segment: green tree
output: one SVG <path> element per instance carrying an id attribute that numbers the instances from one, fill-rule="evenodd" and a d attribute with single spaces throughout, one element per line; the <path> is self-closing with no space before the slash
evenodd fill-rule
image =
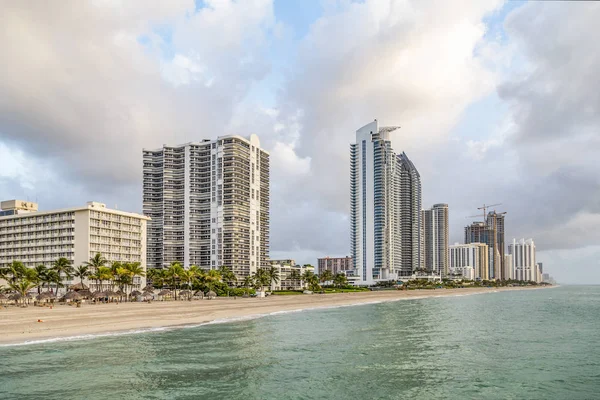
<path id="1" fill-rule="evenodd" d="M 74 270 L 73 275 L 75 277 L 80 279 L 80 281 L 82 289 L 83 289 L 83 280 L 91 275 L 91 273 L 89 267 L 85 265 L 81 265 Z"/>
<path id="2" fill-rule="evenodd" d="M 100 254 L 102 253 L 96 253 L 96 255 L 90 259 L 90 261 L 84 263 L 84 265 L 89 267 L 94 273 L 97 272 L 100 267 L 105 267 L 108 263 L 107 259 Z"/>
<path id="3" fill-rule="evenodd" d="M 236 275 L 235 275 L 230 267 L 222 266 L 219 269 L 219 270 L 222 280 L 230 286 L 234 285 L 237 280 Z"/>
<path id="4" fill-rule="evenodd" d="M 35 274 L 35 280 L 31 281 L 36 284 L 38 290 L 38 294 L 40 294 L 42 289 L 43 283 L 45 282 L 45 278 L 48 272 L 48 270 L 46 266 L 42 264 L 39 265 L 38 265 L 34 268 Z"/>
<path id="5" fill-rule="evenodd" d="M 255 287 L 261 291 L 263 291 L 263 288 L 271 283 L 271 278 L 269 274 L 268 270 L 267 270 L 263 268 L 259 268 L 254 275 L 254 279 Z"/>
<path id="6" fill-rule="evenodd" d="M 328 282 L 333 280 L 333 275 L 331 270 L 326 269 L 319 274 L 319 278 L 320 282 L 324 284 L 326 282 Z"/>
<path id="7" fill-rule="evenodd" d="M 311 270 L 307 269 L 301 276 L 302 276 L 301 282 L 302 280 L 304 282 L 302 286 L 304 287 L 309 284 L 309 282 L 314 280 L 316 276 Z M 318 282 L 318 277 L 317 280 Z"/>
<path id="8" fill-rule="evenodd" d="M 243 284 L 246 289 L 246 295 L 247 293 L 248 295 L 250 286 L 252 286 L 254 282 L 254 280 L 253 276 L 245 276 L 243 280 Z"/>
<path id="9" fill-rule="evenodd" d="M 21 301 L 23 306 L 26 306 L 26 296 L 28 291 L 36 287 L 35 283 L 30 281 L 27 279 L 21 279 L 14 282 L 9 282 L 9 287 L 13 290 L 17 292 L 21 295 Z"/>
<path id="10" fill-rule="evenodd" d="M 27 269 L 23 263 L 19 261 L 14 261 L 7 266 L 8 267 L 3 268 L 2 273 L 2 277 L 10 283 L 16 283 L 19 279 L 23 278 L 26 274 Z"/>
<path id="11" fill-rule="evenodd" d="M 335 275 L 333 279 L 333 283 L 340 288 L 345 286 L 348 284 L 348 280 L 345 274 L 341 273 L 339 273 Z"/>
<path id="12" fill-rule="evenodd" d="M 146 275 L 146 272 L 139 262 L 130 262 L 132 263 L 127 263 L 124 265 L 124 269 L 128 272 L 131 278 L 132 282 L 132 285 L 135 278 L 136 277 L 142 277 Z"/>
<path id="13" fill-rule="evenodd" d="M 99 282 L 99 289 L 97 290 L 101 291 L 105 288 L 103 284 L 106 280 L 110 282 L 113 278 L 112 270 L 108 267 L 104 266 L 102 266 L 97 269 L 96 274 L 96 278 Z"/>
<path id="14" fill-rule="evenodd" d="M 280 276 L 278 268 L 274 267 L 275 266 L 270 266 L 266 271 L 266 273 L 269 279 L 269 285 L 273 286 L 280 282 Z"/>
<path id="15" fill-rule="evenodd" d="M 64 257 L 60 257 L 59 259 L 55 260 L 53 264 L 51 269 L 57 272 L 60 279 L 61 288 L 62 286 L 62 281 L 70 278 L 74 271 L 72 266 L 71 261 Z M 58 286 L 57 288 L 57 294 L 58 292 Z"/>
<path id="16" fill-rule="evenodd" d="M 175 300 L 177 300 L 177 286 L 180 281 L 181 276 L 184 270 L 179 262 L 172 262 L 168 269 L 165 272 L 165 277 L 169 283 L 174 293 Z"/>

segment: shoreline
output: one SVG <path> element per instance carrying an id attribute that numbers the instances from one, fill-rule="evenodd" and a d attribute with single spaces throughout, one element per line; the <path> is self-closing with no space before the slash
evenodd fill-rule
<path id="1" fill-rule="evenodd" d="M 530 290 L 543 289 L 547 287 L 511 287 L 509 288 L 489 288 L 425 289 L 405 291 L 391 291 L 281 296 L 276 295 L 265 298 L 218 298 L 213 300 L 173 301 L 146 303 L 134 303 L 84 304 L 81 308 L 65 305 L 55 305 L 52 310 L 48 307 L 6 308 L 0 310 L 0 347 L 48 343 L 144 333 L 158 332 L 248 320 L 288 313 L 407 300 L 413 300 L 437 297 L 449 297 L 519 290 Z"/>

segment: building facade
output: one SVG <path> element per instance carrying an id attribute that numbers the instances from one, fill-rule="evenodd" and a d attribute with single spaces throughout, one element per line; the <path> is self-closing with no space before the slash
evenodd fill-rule
<path id="1" fill-rule="evenodd" d="M 356 131 L 356 143 L 351 144 L 350 189 L 351 217 L 351 254 L 354 269 L 360 278 L 359 284 L 366 285 L 381 280 L 395 279 L 401 276 L 410 276 L 414 270 L 421 268 L 423 255 L 422 240 L 421 185 L 419 173 L 405 153 L 395 154 L 392 148 L 390 135 L 397 127 L 379 127 L 377 120 Z"/>
<path id="2" fill-rule="evenodd" d="M 269 265 L 295 265 L 297 264 L 295 260 L 291 259 L 281 259 L 277 260 L 271 259 L 269 260 L 268 261 Z"/>
<path id="3" fill-rule="evenodd" d="M 329 257 L 319 258 L 317 265 L 319 274 L 326 270 L 331 271 L 334 275 L 338 273 L 346 273 L 346 271 L 353 271 L 354 267 L 352 258 L 348 256 L 344 257 Z"/>
<path id="4" fill-rule="evenodd" d="M 423 229 L 424 245 L 424 268 L 428 271 L 432 271 L 437 273 L 444 277 L 448 275 L 449 271 L 449 225 L 448 221 L 449 215 L 448 204 L 436 204 L 430 209 L 422 210 Z"/>
<path id="5" fill-rule="evenodd" d="M 300 290 L 305 288 L 305 282 L 301 279 L 295 279 L 294 276 L 301 277 L 308 271 L 315 273 L 314 267 L 309 265 L 304 266 L 296 265 L 275 264 L 271 266 L 276 268 L 279 275 L 279 282 L 271 281 L 271 290 Z"/>
<path id="6" fill-rule="evenodd" d="M 489 212 L 486 218 L 485 222 L 474 222 L 470 225 L 465 227 L 465 244 L 474 243 L 483 243 L 487 244 L 490 250 L 489 263 L 489 275 L 490 279 L 508 279 L 503 276 L 504 269 L 505 241 L 504 235 L 505 227 L 504 221 L 505 221 L 504 215 L 494 212 Z"/>
<path id="7" fill-rule="evenodd" d="M 515 272 L 515 279 L 522 281 L 538 281 L 539 279 L 538 274 L 539 268 L 536 262 L 536 251 L 533 239 L 522 239 L 518 241 L 514 238 L 513 241 L 508 247 L 508 254 L 512 255 L 513 269 Z"/>
<path id="8" fill-rule="evenodd" d="M 515 272 L 513 266 L 513 256 L 510 254 L 505 254 L 504 258 L 504 262 L 503 266 L 504 270 L 504 274 L 503 276 L 505 280 L 514 280 L 515 278 Z"/>
<path id="9" fill-rule="evenodd" d="M 480 243 L 460 244 L 456 243 L 456 244 L 449 246 L 449 270 L 451 275 L 465 275 L 465 268 L 473 268 L 473 273 L 474 279 L 489 280 L 489 247 L 484 243 Z"/>
<path id="10" fill-rule="evenodd" d="M 195 265 L 205 269 L 216 269 L 221 266 L 230 267 L 239 279 L 252 274 L 258 268 L 268 265 L 269 247 L 269 154 L 260 147 L 259 138 L 255 135 L 245 138 L 236 135 L 175 146 L 168 146 L 155 150 L 143 150 L 143 213 L 152 219 L 148 227 L 148 265 L 152 268 L 164 268 L 177 261 L 185 267 Z"/>
<path id="11" fill-rule="evenodd" d="M 20 261 L 27 267 L 32 268 L 42 264 L 49 268 L 59 258 L 64 257 L 75 267 L 83 264 L 99 253 L 110 262 L 138 262 L 145 271 L 146 267 L 146 228 L 149 218 L 138 214 L 109 209 L 104 204 L 96 202 L 88 202 L 86 206 L 80 207 L 40 212 L 34 211 L 0 217 L 0 267 L 5 267 L 14 261 Z M 139 276 L 134 283 L 134 288 L 144 287 L 145 279 Z M 65 281 L 68 286 L 73 281 Z"/>

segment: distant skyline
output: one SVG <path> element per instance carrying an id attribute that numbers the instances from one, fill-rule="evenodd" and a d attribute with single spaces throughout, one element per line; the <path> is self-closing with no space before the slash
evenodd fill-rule
<path id="1" fill-rule="evenodd" d="M 384 126 L 402 126 L 391 135 L 395 152 L 406 152 L 420 171 L 425 209 L 439 202 L 449 204 L 450 244 L 463 242 L 463 231 L 483 203 L 503 203 L 495 209 L 506 212 L 506 241 L 533 237 L 543 269 L 562 283 L 600 283 L 600 160 L 600 83 L 597 78 L 600 61 L 594 38 L 600 18 L 600 2 L 541 2 L 477 0 L 457 5 L 442 1 L 375 0 L 245 0 L 105 1 L 5 2 L 0 5 L 0 46 L 4 62 L 0 64 L 0 198 L 38 201 L 41 210 L 74 206 L 93 200 L 131 212 L 142 212 L 142 148 L 159 148 L 165 143 L 185 143 L 229 134 L 258 135 L 262 145 L 271 155 L 271 258 L 291 258 L 315 265 L 318 257 L 349 255 L 349 146 L 355 138 L 356 128 L 376 118 Z"/>

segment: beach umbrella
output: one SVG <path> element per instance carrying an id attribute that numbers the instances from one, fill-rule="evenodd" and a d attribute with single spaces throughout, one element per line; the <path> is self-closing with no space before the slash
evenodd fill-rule
<path id="1" fill-rule="evenodd" d="M 30 299 L 34 298 L 35 295 L 33 293 L 29 292 L 26 294 L 26 297 Z"/>
<path id="2" fill-rule="evenodd" d="M 77 292 L 81 297 L 85 297 L 89 298 L 93 296 L 92 292 L 91 291 L 87 289 L 84 289 Z"/>
<path id="3" fill-rule="evenodd" d="M 213 291 L 209 291 L 207 294 L 207 296 L 209 300 L 214 298 L 216 297 L 216 293 Z"/>
<path id="4" fill-rule="evenodd" d="M 166 289 L 163 290 L 158 293 L 158 296 L 164 296 L 171 295 L 171 291 Z"/>
<path id="5" fill-rule="evenodd" d="M 21 299 L 22 295 L 18 293 L 14 293 L 10 295 L 9 295 L 8 299 L 11 300 L 17 301 Z"/>
<path id="6" fill-rule="evenodd" d="M 146 300 L 152 300 L 154 297 L 151 293 L 147 292 L 145 294 L 144 292 L 143 299 Z"/>
<path id="7" fill-rule="evenodd" d="M 71 290 L 79 291 L 80 290 L 89 290 L 89 288 L 87 285 L 83 284 L 81 282 L 76 284 L 75 284 L 70 287 Z"/>
<path id="8" fill-rule="evenodd" d="M 95 291 L 92 296 L 95 298 L 103 298 L 107 297 L 107 294 L 105 292 L 99 291 Z"/>
<path id="9" fill-rule="evenodd" d="M 121 289 L 116 292 L 117 295 L 122 297 L 126 296 L 126 293 L 122 290 Z"/>
<path id="10" fill-rule="evenodd" d="M 154 287 L 152 285 L 148 285 L 146 286 L 141 290 L 148 292 L 154 292 Z"/>
<path id="11" fill-rule="evenodd" d="M 7 296 L 2 293 L 0 293 L 0 300 L 6 300 L 7 298 Z"/>
<path id="12" fill-rule="evenodd" d="M 142 295 L 142 293 L 137 290 L 135 290 L 131 292 L 130 295 L 131 296 L 136 296 L 136 297 L 140 295 Z"/>
<path id="13" fill-rule="evenodd" d="M 53 294 L 54 293 L 49 292 L 44 292 L 42 293 L 36 297 L 38 301 L 39 300 L 44 300 L 53 299 L 57 297 Z"/>
<path id="14" fill-rule="evenodd" d="M 81 298 L 82 297 L 78 292 L 74 291 L 69 291 L 71 292 L 67 292 L 63 298 L 65 300 L 77 300 Z"/>

